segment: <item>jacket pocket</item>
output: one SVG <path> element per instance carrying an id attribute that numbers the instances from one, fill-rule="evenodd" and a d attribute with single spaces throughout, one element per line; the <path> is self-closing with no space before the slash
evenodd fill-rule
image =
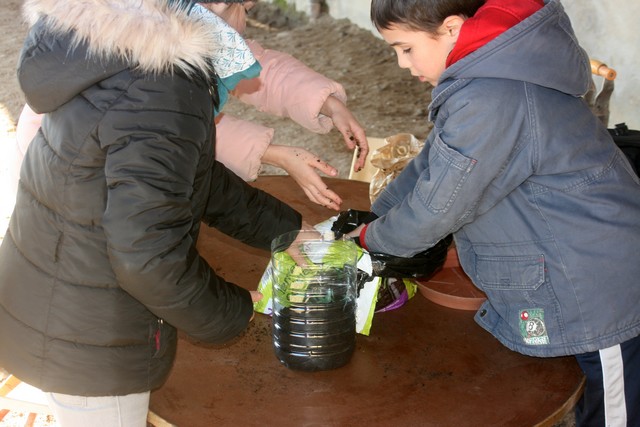
<path id="1" fill-rule="evenodd" d="M 529 256 L 478 256 L 476 263 L 476 272 L 479 284 L 500 316 L 510 323 L 518 319 L 521 310 L 535 308 L 548 309 L 555 299 L 551 287 L 546 285 L 544 258 L 542 255 L 533 255 Z"/>
<path id="2" fill-rule="evenodd" d="M 478 279 L 487 290 L 506 291 L 518 291 L 522 292 L 535 291 L 545 282 L 544 265 L 544 255 L 529 255 L 527 256 L 478 256 L 476 262 L 476 268 Z"/>
<path id="3" fill-rule="evenodd" d="M 428 179 L 420 179 L 417 184 L 416 189 L 418 195 L 423 201 L 426 207 L 433 213 L 446 213 L 454 202 L 462 187 L 468 178 L 472 170 L 476 163 L 476 160 L 465 156 L 447 145 L 438 135 L 433 140 L 429 152 L 429 162 Z"/>
<path id="4" fill-rule="evenodd" d="M 529 256 L 479 256 L 476 261 L 476 273 L 478 281 L 489 300 L 492 307 L 508 326 L 514 336 L 520 336 L 526 345 L 542 345 L 561 342 L 564 338 L 560 312 L 554 290 L 546 274 L 544 255 L 531 255 Z"/>

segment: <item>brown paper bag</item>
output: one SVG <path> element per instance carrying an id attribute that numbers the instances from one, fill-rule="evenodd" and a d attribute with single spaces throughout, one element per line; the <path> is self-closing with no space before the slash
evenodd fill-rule
<path id="1" fill-rule="evenodd" d="M 370 180 L 370 199 L 372 203 L 379 195 L 389 182 L 396 178 L 412 158 L 413 158 L 420 152 L 424 145 L 424 142 L 418 140 L 414 135 L 407 133 L 401 133 L 385 138 L 386 143 L 371 154 L 370 163 L 377 169 Z"/>

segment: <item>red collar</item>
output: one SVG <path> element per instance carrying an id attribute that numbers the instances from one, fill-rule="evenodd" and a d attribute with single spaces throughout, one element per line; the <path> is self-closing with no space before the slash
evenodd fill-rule
<path id="1" fill-rule="evenodd" d="M 448 56 L 446 63 L 447 67 L 483 46 L 504 32 L 536 12 L 544 6 L 543 0 L 487 0 L 485 4 L 479 8 L 474 16 L 466 20 L 461 27 L 458 39 L 453 49 Z"/>

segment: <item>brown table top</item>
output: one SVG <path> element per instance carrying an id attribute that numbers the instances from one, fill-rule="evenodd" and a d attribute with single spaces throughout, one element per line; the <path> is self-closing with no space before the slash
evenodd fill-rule
<path id="1" fill-rule="evenodd" d="M 475 323 L 471 311 L 457 310 L 437 305 L 418 294 L 398 310 L 375 314 L 370 336 L 358 335 L 355 353 L 349 364 L 336 370 L 312 373 L 292 371 L 280 364 L 272 350 L 270 317 L 258 313 L 246 333 L 232 344 L 221 347 L 197 345 L 181 337 L 173 371 L 164 386 L 152 393 L 150 408 L 165 419 L 180 426 L 279 426 L 514 426 L 551 425 L 562 418 L 574 405 L 582 388 L 582 375 L 573 357 L 547 359 L 528 357 L 508 350 Z M 235 283 L 254 290 L 269 260 L 269 252 L 250 248 L 210 229 L 203 229 L 198 248 L 220 275 Z M 282 199 L 300 211 L 309 223 L 316 223 L 333 216 L 334 212 L 311 203 L 289 176 L 260 177 L 254 185 Z M 330 186 L 344 199 L 343 208 L 369 209 L 368 184 L 357 181 L 326 179 Z"/>

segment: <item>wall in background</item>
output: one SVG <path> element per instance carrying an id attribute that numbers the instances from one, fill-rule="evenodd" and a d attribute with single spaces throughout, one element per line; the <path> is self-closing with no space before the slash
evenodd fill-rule
<path id="1" fill-rule="evenodd" d="M 615 88 L 610 104 L 610 127 L 617 123 L 624 122 L 631 128 L 640 130 L 640 34 L 637 23 L 640 16 L 640 0 L 614 0 L 610 1 L 594 0 L 562 0 L 563 4 L 572 21 L 578 39 L 591 58 L 600 60 L 616 70 L 618 75 L 615 81 Z M 369 19 L 370 0 L 326 0 L 331 16 L 335 18 L 346 18 L 363 28 L 368 29 L 378 36 Z M 297 11 L 310 12 L 310 0 L 288 0 L 290 4 L 294 4 Z M 595 78 L 597 86 L 602 83 L 601 79 Z"/>

